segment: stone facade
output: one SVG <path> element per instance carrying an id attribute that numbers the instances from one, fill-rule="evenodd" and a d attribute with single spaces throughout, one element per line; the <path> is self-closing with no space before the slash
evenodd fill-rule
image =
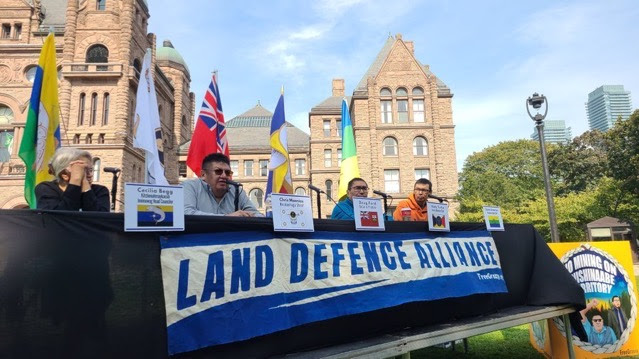
<path id="1" fill-rule="evenodd" d="M 389 38 L 375 60 L 354 91 L 352 97 L 347 97 L 357 146 L 358 163 L 362 179 L 366 180 L 371 188 L 392 194 L 395 204 L 411 193 L 416 178 L 427 177 L 433 182 L 433 193 L 450 198 L 454 196 L 458 186 L 452 113 L 452 95 L 448 87 L 414 57 L 413 43 L 402 40 L 401 35 Z M 332 184 L 332 194 L 336 201 L 339 176 L 339 160 L 336 156 L 342 145 L 337 130 L 341 116 L 341 101 L 344 96 L 344 80 L 333 80 L 333 95 L 316 106 L 309 112 L 309 125 L 311 134 L 310 157 L 312 182 L 328 191 L 327 180 Z M 330 214 L 334 205 L 328 200 L 323 204 L 322 213 Z M 457 207 L 457 203 L 451 203 L 451 216 Z"/>
<path id="2" fill-rule="evenodd" d="M 0 208 L 20 208 L 26 204 L 23 198 L 24 165 L 17 155 L 27 115 L 27 109 L 32 85 L 27 76 L 30 68 L 37 64 L 42 42 L 51 27 L 55 32 L 58 57 L 62 145 L 78 147 L 90 151 L 94 157 L 97 183 L 111 187 L 111 174 L 101 172 L 104 166 L 122 168 L 116 211 L 121 209 L 124 182 L 142 182 L 144 178 L 144 154 L 133 147 L 132 116 L 135 110 L 135 100 L 141 62 L 148 47 L 152 52 L 152 72 L 154 76 L 163 135 L 166 178 L 172 183 L 178 183 L 178 145 L 191 138 L 194 98 L 190 90 L 190 75 L 186 64 L 166 54 L 175 51 L 170 43 L 165 42 L 163 47 L 157 49 L 155 35 L 147 33 L 149 10 L 145 0 L 104 1 L 104 8 L 99 8 L 96 1 L 35 0 L 30 3 L 22 0 L 4 0 L 0 6 L 0 24 L 10 25 L 12 30 L 7 38 L 0 38 L 0 115 L 6 107 L 10 112 L 10 123 L 0 124 L 0 131 L 14 131 L 9 156 L 0 165 Z M 18 27 L 22 32 L 15 36 Z"/>

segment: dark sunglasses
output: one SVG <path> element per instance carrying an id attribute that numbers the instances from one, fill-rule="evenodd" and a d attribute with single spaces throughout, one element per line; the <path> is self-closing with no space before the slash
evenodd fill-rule
<path id="1" fill-rule="evenodd" d="M 593 319 L 593 322 L 599 322 L 603 321 L 603 319 Z"/>
<path id="2" fill-rule="evenodd" d="M 214 170 L 208 169 L 204 171 L 210 172 L 211 171 L 215 173 L 217 176 L 222 175 L 222 173 L 224 173 L 228 176 L 232 176 L 234 172 L 231 170 L 226 170 L 218 168 L 216 169 L 212 169 Z"/>

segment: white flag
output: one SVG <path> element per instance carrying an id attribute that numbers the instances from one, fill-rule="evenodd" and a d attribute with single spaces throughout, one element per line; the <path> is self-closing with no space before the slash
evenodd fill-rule
<path id="1" fill-rule="evenodd" d="M 134 147 L 144 149 L 146 153 L 145 159 L 147 172 L 146 183 L 153 184 L 169 185 L 164 174 L 164 158 L 161 126 L 158 109 L 157 98 L 153 78 L 151 71 L 151 52 L 148 48 L 143 61 L 142 70 L 137 91 L 137 98 L 134 122 Z"/>

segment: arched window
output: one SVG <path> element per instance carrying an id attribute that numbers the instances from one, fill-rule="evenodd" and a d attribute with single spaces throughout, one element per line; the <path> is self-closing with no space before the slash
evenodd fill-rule
<path id="1" fill-rule="evenodd" d="M 132 169 L 132 175 L 131 182 L 137 182 L 137 165 L 135 164 L 133 164 Z"/>
<path id="2" fill-rule="evenodd" d="M 250 190 L 249 195 L 251 201 L 257 205 L 257 208 L 263 208 L 263 206 L 264 194 L 262 190 L 258 188 L 257 188 Z"/>
<path id="3" fill-rule="evenodd" d="M 424 92 L 422 88 L 420 87 L 415 87 L 414 89 L 413 87 L 412 94 L 414 96 L 420 96 L 424 95 Z"/>
<path id="4" fill-rule="evenodd" d="M 424 90 L 420 87 L 415 87 L 412 91 L 413 99 L 412 103 L 413 111 L 413 121 L 416 123 L 421 123 L 425 122 L 424 111 Z"/>
<path id="5" fill-rule="evenodd" d="M 101 162 L 100 158 L 97 158 L 97 157 L 93 159 L 93 172 L 94 170 L 93 179 L 94 181 L 98 181 L 100 180 Z"/>
<path id="6" fill-rule="evenodd" d="M 188 127 L 188 125 L 186 117 L 183 115 L 181 119 L 182 125 L 186 127 Z"/>
<path id="7" fill-rule="evenodd" d="M 296 188 L 294 193 L 297 195 L 306 195 L 306 191 L 303 187 L 299 187 L 297 188 Z"/>
<path id="8" fill-rule="evenodd" d="M 390 137 L 386 137 L 383 141 L 383 155 L 386 156 L 397 156 L 398 152 L 398 146 L 397 142 L 394 138 Z"/>
<path id="9" fill-rule="evenodd" d="M 135 70 L 135 75 L 138 80 L 139 80 L 141 71 L 141 64 L 140 60 L 136 58 L 133 62 L 133 66 Z"/>
<path id="10" fill-rule="evenodd" d="M 413 141 L 413 154 L 417 156 L 423 156 L 428 155 L 428 150 L 427 141 L 424 137 L 418 136 Z"/>
<path id="11" fill-rule="evenodd" d="M 332 198 L 332 188 L 333 182 L 330 180 L 326 180 L 325 183 L 327 198 Z"/>
<path id="12" fill-rule="evenodd" d="M 73 144 L 79 144 L 80 142 L 80 134 L 75 134 L 73 140 Z"/>
<path id="13" fill-rule="evenodd" d="M 392 96 L 391 90 L 388 88 L 382 88 L 380 91 L 380 97 L 385 98 L 380 100 L 381 123 L 393 123 L 392 108 L 392 99 L 389 98 Z"/>
<path id="14" fill-rule="evenodd" d="M 99 10 L 105 10 L 106 8 L 106 0 L 96 0 L 96 9 Z"/>
<path id="15" fill-rule="evenodd" d="M 100 134 L 98 138 L 98 143 L 100 144 L 104 144 L 105 140 L 105 134 Z"/>
<path id="16" fill-rule="evenodd" d="M 397 97 L 398 97 L 396 101 L 397 105 L 398 121 L 400 123 L 408 123 L 408 101 L 407 96 L 408 94 L 406 89 L 402 87 L 399 87 L 396 92 Z"/>
<path id="17" fill-rule="evenodd" d="M 107 125 L 108 123 L 109 112 L 110 100 L 110 95 L 109 93 L 105 93 L 103 97 L 103 110 L 102 121 L 102 125 Z"/>
<path id="18" fill-rule="evenodd" d="M 97 102 L 98 97 L 97 93 L 93 93 L 91 97 L 90 118 L 90 125 L 92 126 L 96 124 L 97 112 Z"/>
<path id="19" fill-rule="evenodd" d="M 8 106 L 1 104 L 0 105 L 0 125 L 8 125 L 12 123 L 14 118 L 14 116 L 13 112 Z"/>
<path id="20" fill-rule="evenodd" d="M 84 124 L 85 106 L 85 100 L 86 96 L 85 92 L 80 94 L 79 103 L 78 123 L 79 127 L 80 126 Z"/>
<path id="21" fill-rule="evenodd" d="M 85 143 L 88 144 L 92 144 L 92 134 L 87 134 L 85 139 Z"/>
<path id="22" fill-rule="evenodd" d="M 103 45 L 97 44 L 90 47 L 87 52 L 86 59 L 86 63 L 108 63 L 108 58 L 109 54 L 108 49 Z"/>

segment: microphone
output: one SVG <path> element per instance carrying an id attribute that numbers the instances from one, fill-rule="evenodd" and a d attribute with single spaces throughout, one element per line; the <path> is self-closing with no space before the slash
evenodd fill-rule
<path id="1" fill-rule="evenodd" d="M 310 185 L 309 183 L 308 188 L 319 193 L 325 193 L 324 191 L 317 187 L 311 184 Z"/>
<path id="2" fill-rule="evenodd" d="M 105 172 L 115 174 L 121 171 L 121 169 L 120 168 L 112 167 L 105 167 L 103 168 L 103 172 Z"/>
<path id="3" fill-rule="evenodd" d="M 377 190 L 373 190 L 373 193 L 378 195 L 384 198 L 392 198 L 392 196 L 385 193 Z"/>
<path id="4" fill-rule="evenodd" d="M 431 194 L 429 194 L 428 197 L 431 198 L 435 199 L 439 201 L 441 203 L 445 201 L 448 202 L 445 198 L 441 197 Z"/>
<path id="5" fill-rule="evenodd" d="M 232 180 L 226 179 L 225 182 L 229 185 L 231 185 L 237 187 L 242 187 L 243 185 L 241 183 L 233 181 Z"/>

